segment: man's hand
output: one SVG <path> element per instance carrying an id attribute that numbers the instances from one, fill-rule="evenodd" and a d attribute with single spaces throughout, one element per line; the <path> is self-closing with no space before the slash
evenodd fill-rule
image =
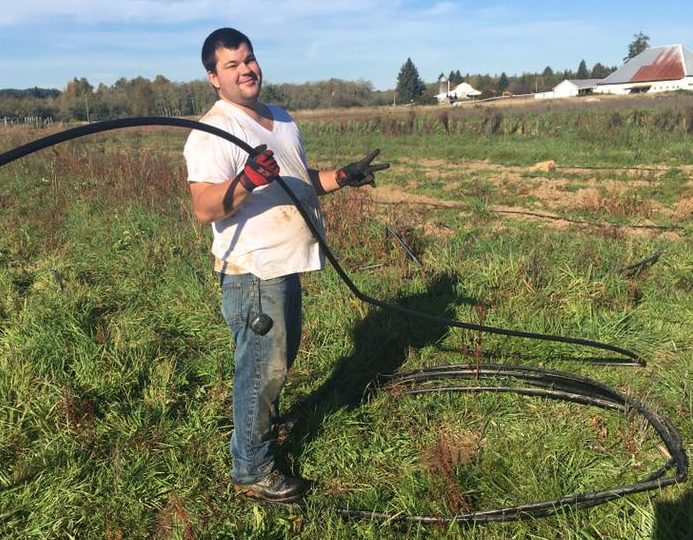
<path id="1" fill-rule="evenodd" d="M 360 187 L 366 184 L 375 185 L 374 172 L 388 168 L 390 163 L 371 164 L 374 158 L 379 154 L 380 150 L 376 149 L 369 153 L 366 157 L 359 161 L 350 164 L 338 170 L 337 169 L 336 179 L 339 186 L 343 187 L 347 185 L 353 187 Z"/>
<path id="2" fill-rule="evenodd" d="M 273 152 L 268 149 L 266 145 L 260 145 L 254 149 L 253 153 L 248 158 L 243 170 L 236 177 L 243 187 L 249 192 L 259 186 L 266 185 L 270 183 L 279 175 L 280 169 L 274 158 Z"/>

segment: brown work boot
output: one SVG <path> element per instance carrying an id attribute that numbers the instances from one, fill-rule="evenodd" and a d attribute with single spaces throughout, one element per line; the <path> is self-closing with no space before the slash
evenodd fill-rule
<path id="1" fill-rule="evenodd" d="M 302 478 L 285 475 L 275 469 L 268 475 L 253 483 L 245 484 L 234 483 L 234 491 L 247 497 L 267 502 L 284 503 L 291 503 L 299 501 L 310 488 L 310 484 Z"/>

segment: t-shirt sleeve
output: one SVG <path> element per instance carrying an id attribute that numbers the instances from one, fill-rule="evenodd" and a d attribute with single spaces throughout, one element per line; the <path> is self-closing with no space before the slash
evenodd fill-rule
<path id="1" fill-rule="evenodd" d="M 246 162 L 239 148 L 231 142 L 210 133 L 198 130 L 193 130 L 188 137 L 184 149 L 184 155 L 187 167 L 187 182 L 199 182 L 220 183 L 228 180 L 238 174 Z M 230 131 L 228 126 L 223 120 L 215 118 L 204 119 L 203 122 L 226 131 Z"/>

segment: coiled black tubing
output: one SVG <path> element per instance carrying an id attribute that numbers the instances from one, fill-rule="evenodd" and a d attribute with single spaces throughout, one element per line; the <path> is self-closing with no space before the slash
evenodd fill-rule
<path id="1" fill-rule="evenodd" d="M 509 507 L 445 516 L 422 516 L 344 508 L 336 508 L 337 513 L 355 518 L 430 523 L 509 521 L 549 515 L 568 507 L 584 509 L 627 495 L 661 488 L 686 481 L 688 470 L 688 459 L 679 433 L 667 418 L 657 413 L 639 401 L 591 379 L 564 372 L 541 368 L 480 364 L 473 366 L 449 365 L 421 369 L 405 373 L 397 373 L 385 379 L 384 388 L 396 388 L 399 395 L 450 392 L 509 392 L 523 395 L 563 400 L 629 414 L 635 412 L 643 416 L 662 440 L 671 458 L 661 467 L 635 483 L 606 490 L 570 495 L 554 499 Z M 563 343 L 613 352 L 624 357 L 615 364 L 629 366 L 644 366 L 644 359 L 633 351 L 614 345 L 582 338 L 536 333 L 459 321 L 411 309 L 366 295 L 359 290 L 339 263 L 295 195 L 281 178 L 275 179 L 291 199 L 337 273 L 354 296 L 366 303 L 391 311 L 446 326 L 513 337 Z M 210 125 L 187 119 L 163 117 L 138 117 L 104 121 L 80 126 L 44 137 L 0 154 L 0 167 L 42 149 L 73 139 L 105 131 L 138 126 L 167 126 L 200 130 L 226 139 L 252 156 L 254 149 L 244 141 L 225 131 Z M 479 385 L 481 379 L 510 381 L 514 384 Z M 456 381 L 474 381 L 474 384 L 460 384 Z M 673 468 L 676 473 L 667 476 Z"/>

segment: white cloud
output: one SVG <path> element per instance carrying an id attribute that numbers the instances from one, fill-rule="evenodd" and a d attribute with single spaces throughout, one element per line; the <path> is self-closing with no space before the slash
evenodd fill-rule
<path id="1" fill-rule="evenodd" d="M 4 8 L 0 25 L 13 26 L 59 20 L 81 23 L 121 23 L 125 22 L 160 23 L 178 23 L 208 18 L 219 11 L 219 2 L 208 0 L 167 1 L 163 0 L 43 0 L 22 0 L 12 2 Z"/>
<path id="2" fill-rule="evenodd" d="M 454 11 L 456 7 L 454 3 L 448 1 L 444 1 L 438 3 L 427 9 L 423 11 L 423 16 L 434 17 L 450 14 Z"/>

